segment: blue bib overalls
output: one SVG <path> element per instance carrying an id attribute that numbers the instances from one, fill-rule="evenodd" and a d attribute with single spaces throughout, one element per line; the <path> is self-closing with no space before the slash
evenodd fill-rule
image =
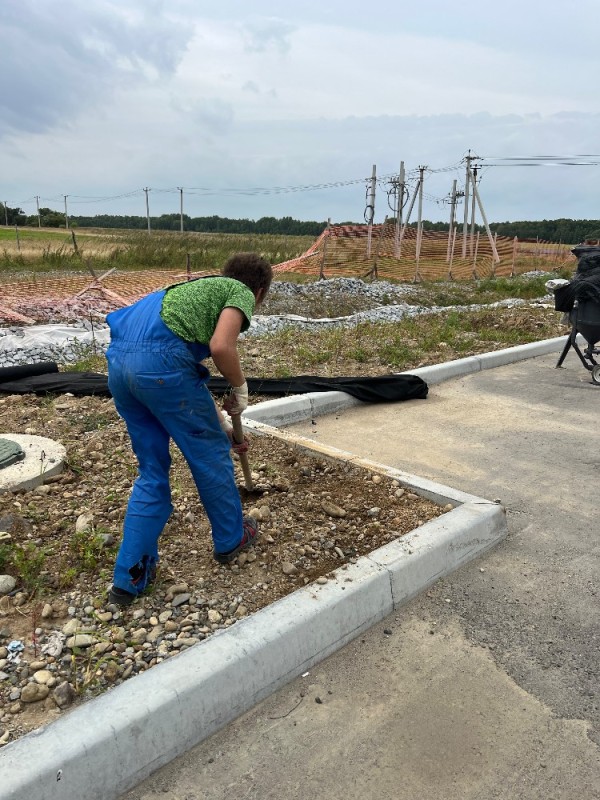
<path id="1" fill-rule="evenodd" d="M 221 429 L 216 408 L 206 383 L 210 373 L 198 362 L 211 354 L 207 345 L 186 342 L 171 331 L 160 318 L 160 311 L 165 290 L 148 295 L 132 305 L 108 314 L 107 319 L 111 332 L 111 341 L 107 353 L 109 369 L 108 384 L 118 412 L 125 422 L 139 466 L 124 520 L 123 539 L 115 565 L 114 586 L 134 594 L 142 592 L 153 578 L 158 555 L 158 539 L 172 511 L 169 472 L 171 462 L 169 446 L 171 437 L 184 456 L 190 468 L 204 508 L 211 524 L 215 552 L 230 552 L 240 544 L 243 531 L 242 507 L 235 481 L 228 437 Z"/>

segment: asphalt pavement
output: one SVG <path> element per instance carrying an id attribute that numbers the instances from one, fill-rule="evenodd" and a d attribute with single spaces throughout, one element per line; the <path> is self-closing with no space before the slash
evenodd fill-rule
<path id="1" fill-rule="evenodd" d="M 396 800 L 513 800 L 593 800 L 600 797 L 600 646 L 598 492 L 600 488 L 600 391 L 572 353 L 561 370 L 554 370 L 557 353 L 475 373 L 430 387 L 429 399 L 393 404 L 360 406 L 292 426 L 295 433 L 484 498 L 500 500 L 508 512 L 509 536 L 491 552 L 453 573 L 378 625 L 123 796 L 123 800 L 276 800 L 392 798 Z"/>

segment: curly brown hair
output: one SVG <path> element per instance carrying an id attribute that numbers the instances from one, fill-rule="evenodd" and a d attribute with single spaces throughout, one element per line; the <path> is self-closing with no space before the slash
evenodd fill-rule
<path id="1" fill-rule="evenodd" d="M 267 261 L 256 253 L 249 252 L 245 253 L 238 253 L 228 259 L 223 268 L 222 272 L 223 276 L 235 279 L 245 284 L 255 294 L 260 289 L 264 289 L 264 294 L 268 293 L 272 280 L 273 274 L 271 266 Z"/>

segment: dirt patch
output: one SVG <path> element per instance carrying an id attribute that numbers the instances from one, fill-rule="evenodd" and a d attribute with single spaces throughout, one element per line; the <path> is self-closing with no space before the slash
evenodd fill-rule
<path id="1" fill-rule="evenodd" d="M 67 448 L 67 468 L 60 477 L 30 492 L 0 495 L 0 529 L 9 533 L 0 543 L 0 572 L 16 578 L 15 590 L 0 599 L 0 740 L 5 744 L 51 719 L 65 708 L 109 689 L 306 584 L 318 579 L 442 513 L 439 507 L 403 489 L 397 482 L 349 464 L 314 456 L 288 442 L 252 435 L 249 457 L 256 484 L 264 490 L 258 500 L 243 495 L 244 512 L 260 516 L 261 535 L 257 546 L 228 567 L 213 561 L 210 531 L 188 469 L 179 452 L 173 450 L 172 485 L 174 511 L 160 541 L 161 558 L 156 582 L 148 594 L 126 610 L 106 604 L 124 511 L 137 468 L 124 427 L 109 399 L 64 397 L 41 399 L 30 395 L 0 397 L 0 426 L 4 432 L 41 434 L 59 441 Z M 15 657 L 8 645 L 16 640 L 25 646 Z M 236 463 L 238 483 L 244 485 L 240 465 Z"/>

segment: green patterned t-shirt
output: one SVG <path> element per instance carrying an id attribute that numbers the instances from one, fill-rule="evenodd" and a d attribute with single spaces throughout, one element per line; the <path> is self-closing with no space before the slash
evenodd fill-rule
<path id="1" fill-rule="evenodd" d="M 232 307 L 240 309 L 244 315 L 241 331 L 247 331 L 255 306 L 255 296 L 246 285 L 235 279 L 223 277 L 207 277 L 180 284 L 168 290 L 163 300 L 161 311 L 161 317 L 164 323 L 176 334 L 187 341 L 208 344 L 215 330 L 219 316 L 225 307 Z"/>

